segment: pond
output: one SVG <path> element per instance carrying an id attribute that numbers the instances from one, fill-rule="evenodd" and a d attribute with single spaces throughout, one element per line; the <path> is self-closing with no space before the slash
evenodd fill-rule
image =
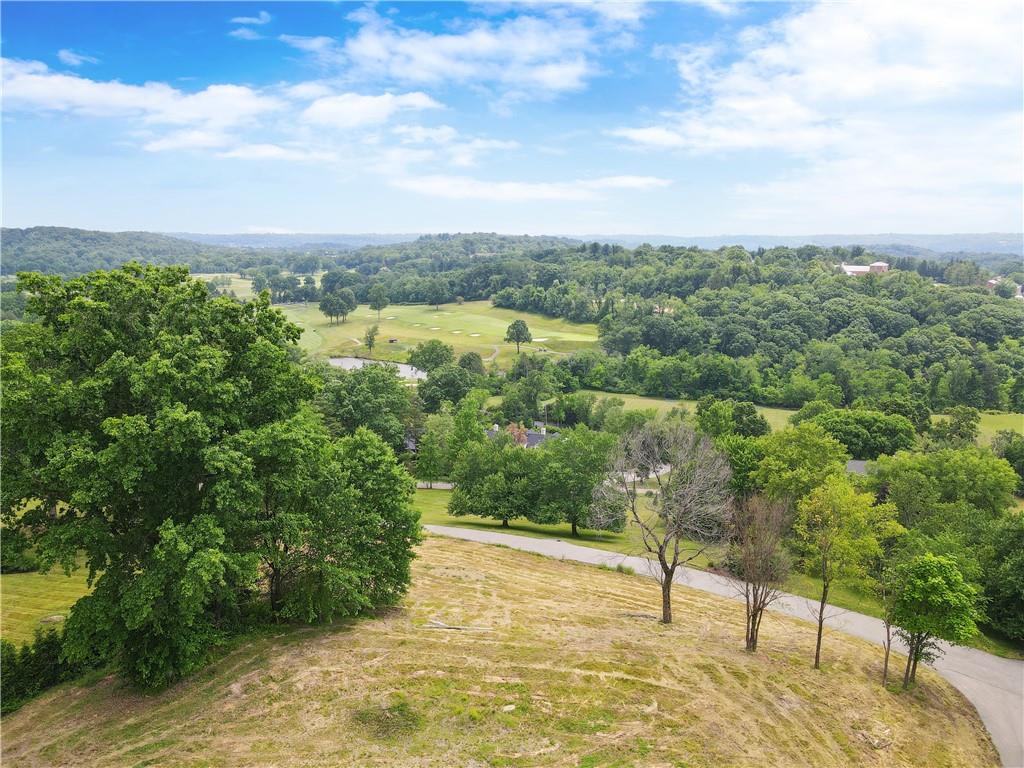
<path id="1" fill-rule="evenodd" d="M 408 364 L 354 357 L 333 357 L 329 359 L 330 365 L 347 370 L 351 370 L 361 368 L 365 365 L 373 364 L 380 365 L 390 365 L 396 367 L 400 376 L 403 378 L 411 380 L 420 380 L 428 378 L 426 372 Z"/>

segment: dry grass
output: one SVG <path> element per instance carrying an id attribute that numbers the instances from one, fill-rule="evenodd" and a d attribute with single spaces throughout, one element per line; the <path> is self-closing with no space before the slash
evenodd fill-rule
<path id="1" fill-rule="evenodd" d="M 423 544 L 411 592 L 401 607 L 376 618 L 321 630 L 291 631 L 250 641 L 202 673 L 155 697 L 133 694 L 112 677 L 83 688 L 66 686 L 39 699 L 4 721 L 3 764 L 15 766 L 372 766 L 742 766 L 761 765 L 980 766 L 996 764 L 996 755 L 974 711 L 957 692 L 929 671 L 912 694 L 893 694 L 878 686 L 879 649 L 837 634 L 828 636 L 825 670 L 810 669 L 813 635 L 810 625 L 772 615 L 765 623 L 761 652 L 754 656 L 742 652 L 742 615 L 736 604 L 679 587 L 676 592 L 677 624 L 666 628 L 657 622 L 658 590 L 649 580 L 468 542 L 430 538 Z M 477 629 L 430 629 L 430 620 Z"/>

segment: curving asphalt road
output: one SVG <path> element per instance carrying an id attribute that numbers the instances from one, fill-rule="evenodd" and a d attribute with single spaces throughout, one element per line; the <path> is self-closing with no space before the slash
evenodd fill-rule
<path id="1" fill-rule="evenodd" d="M 943 645 L 945 653 L 934 665 L 934 669 L 964 694 L 976 708 L 991 736 L 1005 767 L 1024 768 L 1024 662 L 1000 658 L 976 649 Z M 655 577 L 659 565 L 650 560 L 573 544 L 559 539 L 541 539 L 481 530 L 432 525 L 425 525 L 431 533 L 484 543 L 498 544 L 555 558 L 613 567 L 620 563 L 632 568 L 639 574 Z M 872 617 L 832 607 L 825 626 L 880 644 L 884 641 L 884 629 L 881 621 Z M 727 578 L 700 570 L 685 568 L 677 572 L 676 581 L 690 587 L 729 598 L 738 599 L 737 587 Z M 816 615 L 817 604 L 802 597 L 786 595 L 772 606 L 773 610 L 806 620 Z"/>

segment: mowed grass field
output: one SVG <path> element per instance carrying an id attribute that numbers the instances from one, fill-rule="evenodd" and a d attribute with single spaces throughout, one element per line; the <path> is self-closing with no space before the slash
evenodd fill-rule
<path id="1" fill-rule="evenodd" d="M 1012 413 L 990 413 L 982 412 L 979 427 L 979 444 L 988 445 L 998 431 L 1007 430 L 1014 430 L 1018 432 L 1024 432 L 1024 414 Z"/>
<path id="2" fill-rule="evenodd" d="M 596 390 L 586 390 L 600 397 L 617 397 L 624 401 L 624 408 L 632 410 L 654 409 L 659 415 L 663 415 L 677 407 L 685 407 L 692 415 L 696 410 L 696 400 L 676 400 L 635 395 L 610 393 Z M 796 411 L 791 409 L 777 408 L 758 405 L 757 409 L 769 423 L 773 431 L 785 428 L 788 424 L 788 418 Z"/>
<path id="3" fill-rule="evenodd" d="M 363 303 L 342 323 L 333 324 L 319 310 L 318 303 L 275 305 L 304 330 L 299 346 L 315 356 L 367 356 L 362 337 L 368 327 L 378 323 L 380 328 L 373 357 L 406 363 L 408 351 L 421 341 L 436 338 L 453 345 L 457 355 L 469 351 L 478 352 L 485 361 L 496 360 L 505 368 L 515 359 L 515 345 L 503 342 L 507 327 L 514 319 L 523 319 L 530 328 L 534 341 L 521 347 L 525 351 L 563 353 L 597 346 L 597 328 L 595 324 L 581 324 L 535 314 L 496 308 L 488 301 L 474 301 L 461 304 L 442 304 L 438 310 L 429 305 L 392 305 L 381 311 L 379 323 L 377 314 Z M 251 281 L 230 274 L 232 290 L 239 299 L 252 297 Z M 213 274 L 195 274 L 198 279 L 210 280 L 221 275 Z"/>
<path id="4" fill-rule="evenodd" d="M 61 621 L 44 621 L 49 618 L 60 616 L 66 618 L 70 606 L 88 591 L 85 569 L 78 569 L 68 577 L 59 568 L 47 573 L 12 573 L 0 575 L 0 637 L 17 645 L 32 640 L 36 627 L 61 629 Z"/>
<path id="5" fill-rule="evenodd" d="M 678 587 L 674 592 L 676 624 L 659 624 L 660 590 L 648 579 L 469 542 L 429 537 L 419 549 L 410 592 L 399 607 L 371 618 L 318 629 L 285 629 L 247 641 L 202 672 L 155 696 L 134 693 L 113 676 L 88 685 L 66 685 L 42 696 L 4 720 L 3 764 L 14 766 L 328 766 L 716 766 L 778 765 L 995 766 L 998 758 L 972 706 L 931 670 L 922 670 L 920 687 L 905 695 L 879 686 L 881 651 L 870 644 L 834 633 L 828 635 L 822 671 L 812 670 L 814 631 L 810 623 L 773 615 L 765 618 L 758 654 L 743 652 L 743 610 L 738 603 Z"/>
<path id="6" fill-rule="evenodd" d="M 562 353 L 598 346 L 597 325 L 571 323 L 560 319 L 496 308 L 487 301 L 475 301 L 462 304 L 446 304 L 437 309 L 427 305 L 392 305 L 381 312 L 380 329 L 372 357 L 405 363 L 410 349 L 423 340 L 439 339 L 453 346 L 458 354 L 475 350 L 485 361 L 496 360 L 504 367 L 508 367 L 515 357 L 516 345 L 503 342 L 507 327 L 514 319 L 524 319 L 530 328 L 534 341 L 522 347 L 524 351 Z M 316 303 L 278 305 L 288 318 L 304 329 L 300 344 L 308 353 L 323 357 L 342 355 L 368 356 L 362 340 L 367 328 L 378 323 L 376 312 L 363 305 L 359 306 L 346 322 L 333 324 L 320 312 Z"/>

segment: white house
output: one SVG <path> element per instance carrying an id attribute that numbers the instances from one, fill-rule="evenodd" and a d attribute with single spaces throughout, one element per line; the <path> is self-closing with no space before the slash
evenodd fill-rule
<path id="1" fill-rule="evenodd" d="M 844 262 L 838 265 L 845 275 L 850 276 L 862 276 L 871 273 L 877 274 L 889 272 L 889 264 L 882 261 L 877 261 L 867 265 L 849 265 Z"/>

